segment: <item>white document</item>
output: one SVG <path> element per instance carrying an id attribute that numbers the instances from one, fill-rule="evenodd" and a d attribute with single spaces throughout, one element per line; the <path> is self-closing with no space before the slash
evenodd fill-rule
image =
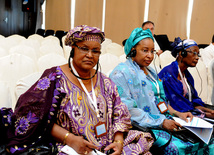
<path id="1" fill-rule="evenodd" d="M 63 152 L 69 155 L 79 155 L 74 149 L 67 145 L 66 145 L 60 150 Z M 94 152 L 96 151 L 91 151 L 88 155 L 105 155 L 105 154 L 97 150 L 96 150 L 97 153 Z"/>
<path id="2" fill-rule="evenodd" d="M 202 119 L 197 117 L 193 117 L 192 121 L 188 123 L 181 119 L 177 117 L 173 117 L 174 120 L 179 123 L 184 127 L 192 132 L 197 136 L 203 141 L 207 144 L 209 143 L 213 130 L 213 125 L 210 123 Z"/>

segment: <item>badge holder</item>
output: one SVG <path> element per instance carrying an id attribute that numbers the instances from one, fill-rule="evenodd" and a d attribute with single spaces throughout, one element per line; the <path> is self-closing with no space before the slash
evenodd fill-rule
<path id="1" fill-rule="evenodd" d="M 168 109 L 168 108 L 165 102 L 159 102 L 157 106 L 160 111 L 162 114 L 166 112 Z"/>
<path id="2" fill-rule="evenodd" d="M 95 133 L 97 138 L 98 138 L 107 134 L 107 130 L 106 125 L 104 122 L 99 122 L 94 126 L 95 130 Z"/>

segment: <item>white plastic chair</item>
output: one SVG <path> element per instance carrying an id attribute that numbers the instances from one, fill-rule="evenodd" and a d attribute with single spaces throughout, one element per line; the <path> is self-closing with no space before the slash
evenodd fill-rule
<path id="1" fill-rule="evenodd" d="M 202 100 L 204 102 L 208 104 L 207 97 L 208 99 L 208 79 L 206 67 L 204 63 L 199 59 L 197 64 L 196 67 L 189 67 L 188 69 L 192 76 L 193 76 L 194 80 L 195 88 L 197 91 L 199 96 Z"/>
<path id="2" fill-rule="evenodd" d="M 39 57 L 43 56 L 50 53 L 54 53 L 60 55 L 64 57 L 64 55 L 63 50 L 61 46 L 56 44 L 44 44 L 43 46 L 42 44 L 39 50 L 39 54 L 40 56 Z"/>
<path id="3" fill-rule="evenodd" d="M 10 88 L 8 84 L 8 82 L 4 81 L 0 81 L 0 95 L 1 93 L 0 102 L 0 108 L 4 107 L 11 108 L 12 108 L 12 98 Z"/>
<path id="4" fill-rule="evenodd" d="M 119 57 L 120 56 L 124 54 L 124 51 L 122 46 L 116 43 L 111 43 L 107 45 L 106 44 L 105 51 L 106 53 L 110 53 Z"/>
<path id="5" fill-rule="evenodd" d="M 39 58 L 37 64 L 38 64 L 39 72 L 43 72 L 44 70 L 55 66 L 59 66 L 67 63 L 67 60 L 62 56 L 55 53 L 51 53 L 47 54 Z"/>
<path id="6" fill-rule="evenodd" d="M 14 47 L 14 46 L 18 45 L 18 42 L 13 38 L 8 37 L 6 38 L 1 40 L 0 43 L 0 47 L 5 49 L 5 50 L 9 52 L 10 48 Z"/>
<path id="7" fill-rule="evenodd" d="M 106 47 L 107 45 L 112 43 L 112 40 L 108 38 L 105 38 L 105 40 L 101 45 L 101 50 L 102 54 L 105 54 L 106 52 Z"/>
<path id="8" fill-rule="evenodd" d="M 70 55 L 71 49 L 71 47 L 70 46 L 66 46 L 65 43 L 65 41 L 66 35 L 62 37 L 62 44 L 64 56 L 67 60 L 68 59 Z"/>
<path id="9" fill-rule="evenodd" d="M 11 48 L 9 52 L 10 54 L 17 53 L 25 55 L 33 59 L 35 64 L 37 61 L 37 54 L 35 50 L 33 50 L 35 49 L 26 45 L 18 45 L 16 46 Z"/>
<path id="10" fill-rule="evenodd" d="M 14 108 L 16 101 L 14 91 L 15 85 L 18 79 L 22 79 L 21 78 L 30 74 L 36 72 L 36 65 L 33 60 L 30 57 L 23 55 L 15 53 L 16 54 L 13 54 L 0 58 L 0 71 L 1 69 L 0 75 L 0 79 L 1 81 L 5 81 L 9 83 L 9 87 L 11 88 L 12 96 L 12 108 Z"/>
<path id="11" fill-rule="evenodd" d="M 28 39 L 33 39 L 39 41 L 40 45 L 44 39 L 45 38 L 40 35 L 36 34 L 33 34 L 29 36 Z"/>
<path id="12" fill-rule="evenodd" d="M 23 36 L 16 34 L 12 34 L 14 35 L 11 35 L 6 38 L 11 39 L 12 39 L 16 41 L 18 43 L 19 43 L 24 40 L 25 40 L 27 39 Z"/>
<path id="13" fill-rule="evenodd" d="M 158 55 L 154 54 L 154 56 L 153 60 L 149 66 L 153 68 L 156 72 L 158 74 L 160 71 L 161 70 L 160 65 L 160 59 Z"/>
<path id="14" fill-rule="evenodd" d="M 176 60 L 175 59 L 171 54 L 171 51 L 168 50 L 164 51 L 161 55 L 160 53 L 159 57 L 161 68 L 163 68 L 168 65 L 172 62 Z"/>
<path id="15" fill-rule="evenodd" d="M 0 57 L 3 57 L 9 55 L 9 52 L 5 50 L 5 49 L 0 47 Z"/>
<path id="16" fill-rule="evenodd" d="M 43 74 L 40 72 L 36 72 L 34 73 L 33 73 L 22 78 L 17 81 L 15 88 L 15 95 L 17 101 L 18 99 L 18 98 L 30 88 L 41 76 Z"/>
<path id="17" fill-rule="evenodd" d="M 29 39 L 29 38 L 25 40 L 22 41 L 22 43 L 21 41 L 19 45 L 25 45 L 33 48 L 35 51 L 37 55 L 37 57 L 39 57 L 39 53 L 40 43 L 38 40 L 34 39 Z"/>
<path id="18" fill-rule="evenodd" d="M 208 97 L 207 101 L 208 99 L 208 104 L 213 105 L 214 105 L 214 59 L 212 60 L 211 61 L 208 66 Z"/>
<path id="19" fill-rule="evenodd" d="M 58 38 L 54 36 L 48 35 L 50 36 L 45 37 L 43 41 L 42 40 L 41 45 L 50 44 L 55 44 L 53 45 L 57 44 L 55 45 L 60 45 L 60 42 Z"/>
<path id="20" fill-rule="evenodd" d="M 0 40 L 3 39 L 4 39 L 6 38 L 2 35 L 0 35 Z"/>
<path id="21" fill-rule="evenodd" d="M 112 71 L 120 62 L 119 57 L 116 56 L 110 53 L 106 53 L 106 54 L 101 55 L 99 61 L 99 62 L 101 66 L 101 72 L 107 75 L 108 77 L 111 70 Z"/>

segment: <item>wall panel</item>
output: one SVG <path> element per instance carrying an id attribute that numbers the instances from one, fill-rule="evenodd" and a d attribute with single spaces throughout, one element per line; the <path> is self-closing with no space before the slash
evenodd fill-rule
<path id="1" fill-rule="evenodd" d="M 71 25 L 71 21 L 70 17 L 71 11 L 71 0 L 46 0 L 46 6 L 45 25 L 45 29 L 61 30 L 68 31 L 70 29 Z"/>
<path id="2" fill-rule="evenodd" d="M 180 37 L 183 39 L 185 39 L 187 35 L 186 34 L 186 25 L 187 17 L 188 5 L 189 1 L 187 0 L 150 0 L 149 14 L 148 19 L 149 20 L 153 21 L 155 24 L 155 34 L 167 34 L 169 38 L 170 41 L 174 41 L 175 36 L 176 37 Z"/>
<path id="3" fill-rule="evenodd" d="M 102 29 L 102 16 L 103 4 L 103 0 L 76 0 L 75 15 L 75 17 L 74 26 L 83 25 L 83 24 L 86 25 L 100 27 L 98 28 Z"/>
<path id="4" fill-rule="evenodd" d="M 112 41 L 118 43 L 122 45 L 123 40 L 128 38 L 132 30 L 137 27 L 141 27 L 142 23 L 144 19 L 144 14 L 145 0 L 107 0 L 106 8 L 106 12 L 105 29 L 106 37 L 112 39 Z"/>
<path id="5" fill-rule="evenodd" d="M 214 33 L 214 11 L 213 6 L 214 8 L 214 1 L 212 0 L 194 0 L 193 10 L 191 24 L 191 33 L 190 38 L 191 38 L 197 42 L 199 44 L 208 44 L 212 41 L 212 37 Z"/>

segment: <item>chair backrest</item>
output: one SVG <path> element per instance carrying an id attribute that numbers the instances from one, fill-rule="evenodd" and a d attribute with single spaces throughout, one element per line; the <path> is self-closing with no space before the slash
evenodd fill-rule
<path id="1" fill-rule="evenodd" d="M 3 57 L 9 55 L 9 52 L 3 48 L 1 46 L 0 49 L 0 57 Z"/>
<path id="2" fill-rule="evenodd" d="M 9 37 L 8 39 L 8 37 L 4 39 L 1 39 L 0 43 L 0 47 L 4 48 L 5 50 L 9 52 L 10 48 L 11 48 L 19 44 L 14 38 Z"/>
<path id="3" fill-rule="evenodd" d="M 13 92 L 12 99 L 12 107 L 14 107 L 16 102 L 15 97 L 14 90 L 16 82 L 21 78 L 37 71 L 36 69 L 36 65 L 33 60 L 29 57 L 24 55 L 15 53 L 16 54 L 11 54 L 7 56 L 0 58 L 0 71 L 1 69 L 0 75 L 0 79 L 1 81 L 5 81 L 9 83 L 9 87 L 11 88 L 11 92 Z"/>
<path id="4" fill-rule="evenodd" d="M 56 33 L 54 32 L 56 31 L 52 30 L 49 29 L 45 31 L 45 35 L 44 36 L 46 37 L 51 35 L 52 36 Z"/>
<path id="5" fill-rule="evenodd" d="M 20 96 L 21 95 L 27 91 L 41 76 L 42 74 L 42 72 L 35 72 L 20 79 L 16 82 L 15 91 L 15 96 L 17 101 Z"/>
<path id="6" fill-rule="evenodd" d="M 107 45 L 106 46 L 105 51 L 107 52 L 105 53 L 110 53 L 117 56 L 122 56 L 120 55 L 124 54 L 124 51 L 122 46 L 116 43 L 111 43 Z"/>
<path id="7" fill-rule="evenodd" d="M 99 62 L 101 66 L 101 72 L 105 73 L 108 77 L 111 70 L 112 71 L 120 62 L 119 57 L 116 56 L 110 53 L 104 53 L 106 54 L 102 54 L 99 59 Z"/>
<path id="8" fill-rule="evenodd" d="M 54 53 L 51 53 L 47 54 L 39 58 L 37 64 L 38 64 L 39 72 L 43 72 L 44 70 L 55 66 L 59 66 L 67 63 L 67 60 L 61 55 Z"/>
<path id="9" fill-rule="evenodd" d="M 55 53 L 64 57 L 64 55 L 63 50 L 61 46 L 57 44 L 44 44 L 43 46 L 42 44 L 39 50 L 39 54 L 40 56 L 39 57 L 43 56 L 50 53 Z"/>
<path id="10" fill-rule="evenodd" d="M 50 36 L 45 37 L 43 41 L 42 40 L 41 45 L 50 44 L 55 44 L 60 45 L 60 42 L 58 38 L 54 36 L 48 35 Z"/>
<path id="11" fill-rule="evenodd" d="M 37 34 L 43 37 L 45 36 L 45 30 L 40 28 L 38 30 L 37 28 L 36 34 Z"/>
<path id="12" fill-rule="evenodd" d="M 36 34 L 33 34 L 29 36 L 28 39 L 33 39 L 39 41 L 40 45 L 44 39 L 44 37 L 40 35 Z"/>
<path id="13" fill-rule="evenodd" d="M 171 54 L 171 51 L 168 50 L 164 51 L 161 55 L 160 53 L 159 57 L 161 68 L 163 68 L 168 65 L 172 62 L 176 60 L 175 59 Z"/>
<path id="14" fill-rule="evenodd" d="M 11 48 L 9 52 L 10 54 L 17 53 L 25 55 L 33 59 L 35 64 L 37 61 L 38 56 L 37 55 L 36 51 L 34 50 L 35 49 L 26 45 L 18 45 L 16 46 Z"/>
<path id="15" fill-rule="evenodd" d="M 39 56 L 40 41 L 39 40 L 33 39 L 28 38 L 28 39 L 22 41 L 19 45 L 25 45 L 30 47 L 34 49 L 37 55 L 38 58 Z"/>
<path id="16" fill-rule="evenodd" d="M 105 38 L 105 40 L 101 45 L 101 50 L 102 54 L 105 54 L 106 52 L 106 46 L 111 43 L 112 43 L 112 40 L 108 38 Z"/>
<path id="17" fill-rule="evenodd" d="M 8 82 L 4 81 L 0 81 L 0 95 L 1 93 L 0 102 L 0 108 L 4 107 L 11 108 L 12 108 L 12 97 L 9 85 L 8 86 Z"/>
<path id="18" fill-rule="evenodd" d="M 66 33 L 62 30 L 57 30 L 55 34 L 55 38 L 56 37 L 60 40 L 60 44 L 62 47 L 62 37 L 65 36 Z"/>
<path id="19" fill-rule="evenodd" d="M 189 67 L 188 69 L 192 76 L 193 76 L 195 85 L 195 89 L 196 89 L 200 98 L 206 103 L 207 103 L 208 93 L 208 79 L 207 81 L 208 77 L 206 67 L 204 63 L 199 59 L 197 64 L 196 67 Z"/>
<path id="20" fill-rule="evenodd" d="M 65 41 L 66 35 L 62 37 L 62 44 L 64 55 L 65 58 L 68 59 L 71 51 L 71 47 L 70 46 L 66 46 L 65 43 Z"/>
<path id="21" fill-rule="evenodd" d="M 213 105 L 214 105 L 214 59 L 209 63 L 208 68 L 208 104 Z"/>
<path id="22" fill-rule="evenodd" d="M 17 42 L 18 43 L 19 43 L 24 40 L 25 40 L 27 39 L 23 36 L 16 34 L 14 34 L 7 37 L 7 38 L 11 39 L 11 38 Z"/>

